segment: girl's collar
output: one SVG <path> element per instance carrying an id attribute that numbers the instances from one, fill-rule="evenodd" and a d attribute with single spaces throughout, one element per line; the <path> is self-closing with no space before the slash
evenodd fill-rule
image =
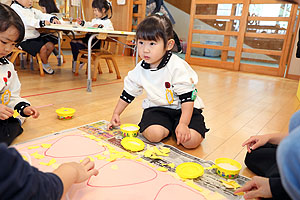
<path id="1" fill-rule="evenodd" d="M 8 60 L 4 57 L 3 57 L 1 58 L 0 59 L 0 65 L 2 65 L 9 64 Z"/>
<path id="2" fill-rule="evenodd" d="M 97 19 L 104 20 L 108 19 L 108 15 L 105 16 L 101 18 L 97 18 Z"/>
<path id="3" fill-rule="evenodd" d="M 166 66 L 168 63 L 172 55 L 172 52 L 171 51 L 167 51 L 163 57 L 160 63 L 157 68 L 153 69 L 150 70 L 152 71 L 156 71 Z M 145 69 L 150 69 L 150 64 L 148 63 L 143 60 L 141 64 L 141 66 Z"/>

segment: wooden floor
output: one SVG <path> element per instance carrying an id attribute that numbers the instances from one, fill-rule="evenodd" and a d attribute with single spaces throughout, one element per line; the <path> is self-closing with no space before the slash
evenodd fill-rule
<path id="1" fill-rule="evenodd" d="M 198 88 L 199 95 L 205 103 L 204 115 L 207 126 L 210 130 L 207 134 L 206 139 L 199 148 L 192 150 L 185 150 L 181 145 L 178 148 L 198 157 L 209 160 L 214 160 L 219 157 L 226 157 L 234 159 L 242 163 L 247 149 L 241 147 L 242 142 L 251 136 L 259 134 L 276 133 L 280 134 L 288 131 L 288 122 L 292 114 L 299 109 L 299 102 L 296 96 L 298 81 L 275 77 L 237 72 L 193 66 L 199 77 Z M 123 79 L 134 66 L 134 57 L 117 57 L 122 79 L 117 81 L 115 73 L 110 75 L 105 64 L 101 63 L 104 72 L 93 85 L 91 94 L 86 91 L 86 79 L 85 70 L 80 71 L 79 76 L 74 76 L 71 70 L 71 56 L 65 56 L 67 62 L 61 67 L 56 66 L 57 62 L 55 57 L 51 57 L 50 63 L 56 71 L 55 75 L 47 75 L 41 78 L 35 65 L 35 72 L 29 69 L 21 70 L 16 66 L 22 85 L 21 95 L 29 100 L 34 106 L 38 107 L 41 115 L 38 119 L 29 118 L 23 126 L 25 132 L 16 139 L 15 143 L 23 142 L 41 136 L 100 120 L 110 120 L 114 107 L 118 100 L 123 88 Z M 138 123 L 142 113 L 141 103 L 145 94 L 136 99 L 125 111 L 121 117 L 122 123 Z M 77 109 L 74 119 L 66 121 L 58 120 L 55 111 L 59 107 L 71 107 Z M 251 172 L 243 166 L 242 175 L 252 176 Z M 163 142 L 177 146 L 173 140 L 169 139 Z"/>

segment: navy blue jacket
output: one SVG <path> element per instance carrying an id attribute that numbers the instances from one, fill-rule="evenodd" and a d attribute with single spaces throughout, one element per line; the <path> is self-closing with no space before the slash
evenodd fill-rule
<path id="1" fill-rule="evenodd" d="M 36 168 L 32 166 L 27 162 L 23 160 L 22 156 L 17 152 L 15 148 L 8 148 L 4 143 L 0 143 L 0 199 L 3 200 L 9 199 L 10 200 L 29 200 L 40 199 L 55 200 L 60 199 L 63 193 L 63 184 L 59 177 L 52 173 L 45 173 L 40 171 Z"/>

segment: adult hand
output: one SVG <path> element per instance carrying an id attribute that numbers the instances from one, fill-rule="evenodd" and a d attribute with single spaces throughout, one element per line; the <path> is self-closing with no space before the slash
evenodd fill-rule
<path id="1" fill-rule="evenodd" d="M 34 118 L 38 118 L 39 116 L 39 112 L 36 108 L 32 106 L 27 106 L 29 107 L 24 108 L 23 112 L 25 115 L 32 116 Z"/>
<path id="2" fill-rule="evenodd" d="M 175 132 L 177 140 L 177 145 L 187 142 L 189 139 L 190 141 L 191 135 L 190 130 L 188 126 L 187 125 L 183 123 L 179 123 L 176 128 Z"/>
<path id="3" fill-rule="evenodd" d="M 270 135 L 255 135 L 257 136 L 252 136 L 241 145 L 244 146 L 242 147 L 247 146 L 247 150 L 250 154 L 252 149 L 253 150 L 254 150 L 266 144 L 269 140 L 270 139 Z"/>
<path id="4" fill-rule="evenodd" d="M 5 105 L 1 104 L 0 105 L 0 118 L 1 120 L 5 120 L 8 119 L 8 118 L 13 116 L 14 112 L 15 111 Z"/>
<path id="5" fill-rule="evenodd" d="M 272 195 L 269 183 L 269 179 L 267 178 L 262 177 L 258 176 L 254 176 L 251 180 L 252 181 L 247 182 L 244 186 L 240 188 L 235 191 L 235 194 L 243 192 L 245 192 L 244 196 L 245 200 L 250 199 L 268 198 L 272 198 Z"/>
<path id="6" fill-rule="evenodd" d="M 120 117 L 121 116 L 117 114 L 113 114 L 112 118 L 110 123 L 108 124 L 107 129 L 108 130 L 112 129 L 114 127 L 120 126 L 121 124 Z"/>

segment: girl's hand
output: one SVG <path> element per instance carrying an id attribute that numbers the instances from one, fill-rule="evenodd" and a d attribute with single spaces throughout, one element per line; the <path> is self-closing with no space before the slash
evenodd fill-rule
<path id="1" fill-rule="evenodd" d="M 98 28 L 99 25 L 98 24 L 94 24 L 92 27 Z"/>
<path id="2" fill-rule="evenodd" d="M 5 120 L 8 119 L 8 118 L 13 116 L 14 112 L 15 111 L 5 105 L 1 104 L 0 105 L 0 118 L 1 120 Z"/>
<path id="3" fill-rule="evenodd" d="M 58 19 L 54 19 L 52 23 L 55 24 L 61 24 L 61 23 Z"/>
<path id="4" fill-rule="evenodd" d="M 256 149 L 261 146 L 265 145 L 269 140 L 269 135 L 255 135 L 257 136 L 252 136 L 242 144 L 243 147 L 247 145 L 247 150 L 250 154 L 251 152 L 251 151 Z"/>
<path id="5" fill-rule="evenodd" d="M 247 182 L 244 186 L 238 189 L 234 192 L 236 194 L 241 192 L 245 192 L 246 193 L 244 196 L 245 200 L 250 199 L 270 198 L 272 198 L 272 195 L 269 182 L 269 179 L 264 177 L 255 176 L 250 180 L 252 181 Z"/>
<path id="6" fill-rule="evenodd" d="M 177 145 L 187 142 L 189 139 L 190 141 L 191 135 L 190 130 L 188 126 L 187 125 L 183 123 L 179 123 L 176 128 L 175 132 L 177 140 Z"/>
<path id="7" fill-rule="evenodd" d="M 120 115 L 116 114 L 113 114 L 112 118 L 110 123 L 108 124 L 107 129 L 108 130 L 112 129 L 114 127 L 120 126 L 121 124 L 120 119 Z"/>
<path id="8" fill-rule="evenodd" d="M 38 118 L 39 116 L 39 112 L 36 108 L 32 106 L 27 106 L 29 107 L 24 108 L 23 112 L 25 115 L 32 116 L 34 118 Z"/>
<path id="9" fill-rule="evenodd" d="M 78 25 L 80 25 L 82 21 L 81 18 L 77 18 L 76 21 Z"/>
<path id="10" fill-rule="evenodd" d="M 46 20 L 45 21 L 45 25 L 50 25 L 51 24 L 50 21 Z"/>

